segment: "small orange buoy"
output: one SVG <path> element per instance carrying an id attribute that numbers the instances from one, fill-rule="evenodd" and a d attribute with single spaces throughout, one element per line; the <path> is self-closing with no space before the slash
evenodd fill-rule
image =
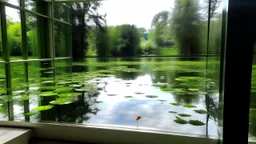
<path id="1" fill-rule="evenodd" d="M 141 116 L 137 116 L 136 119 L 137 121 L 141 119 Z"/>

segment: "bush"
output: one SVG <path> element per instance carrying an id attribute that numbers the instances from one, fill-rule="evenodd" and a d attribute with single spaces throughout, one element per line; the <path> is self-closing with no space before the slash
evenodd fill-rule
<path id="1" fill-rule="evenodd" d="M 141 46 L 140 53 L 144 55 L 149 55 L 157 53 L 156 52 L 156 45 L 151 41 L 146 41 L 142 43 L 141 42 L 140 48 Z"/>

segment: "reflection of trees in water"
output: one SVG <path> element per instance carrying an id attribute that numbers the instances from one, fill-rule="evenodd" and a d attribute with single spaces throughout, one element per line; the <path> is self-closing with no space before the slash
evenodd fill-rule
<path id="1" fill-rule="evenodd" d="M 182 95 L 178 95 L 174 94 L 174 98 L 177 103 L 181 103 L 190 104 L 198 103 L 200 100 L 200 95 L 199 94 L 191 95 L 186 95 L 188 94 Z"/>

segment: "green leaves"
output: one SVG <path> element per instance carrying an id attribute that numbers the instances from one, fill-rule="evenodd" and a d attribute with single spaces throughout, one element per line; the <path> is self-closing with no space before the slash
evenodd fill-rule
<path id="1" fill-rule="evenodd" d="M 34 108 L 34 110 L 39 111 L 44 111 L 52 109 L 54 106 L 52 105 L 47 105 L 45 106 L 41 106 Z"/>

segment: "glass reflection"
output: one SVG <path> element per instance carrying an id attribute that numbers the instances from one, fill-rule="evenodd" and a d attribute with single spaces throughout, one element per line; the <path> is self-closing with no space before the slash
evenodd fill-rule
<path id="1" fill-rule="evenodd" d="M 57 57 L 70 57 L 70 26 L 66 24 L 55 21 L 54 24 L 54 33 L 55 55 Z"/>
<path id="2" fill-rule="evenodd" d="M 27 43 L 28 53 L 29 59 L 35 59 L 40 58 L 40 49 L 38 45 L 38 38 L 37 21 L 37 17 L 29 14 L 27 12 L 26 15 L 26 22 L 27 38 Z"/>

